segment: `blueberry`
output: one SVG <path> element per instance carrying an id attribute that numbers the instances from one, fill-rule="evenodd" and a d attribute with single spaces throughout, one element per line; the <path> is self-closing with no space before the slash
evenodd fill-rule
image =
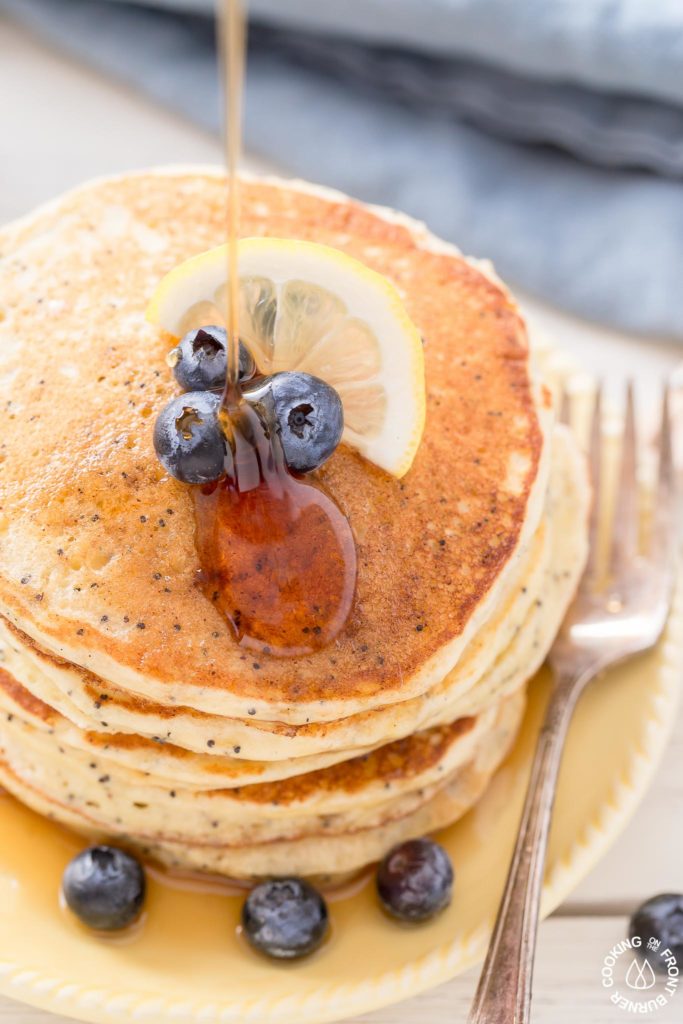
<path id="1" fill-rule="evenodd" d="M 308 955 L 320 946 L 328 930 L 328 913 L 326 904 L 320 893 L 307 882 L 297 877 L 263 882 L 252 890 L 245 902 L 242 913 L 242 922 L 245 936 L 253 947 L 271 957 L 281 959 L 294 959 Z"/>
<path id="2" fill-rule="evenodd" d="M 647 949 L 648 939 L 653 938 L 662 943 L 659 952 L 669 948 L 679 967 L 683 966 L 683 894 L 662 894 L 645 901 L 632 915 L 629 926 L 629 938 L 640 937 L 643 950 Z M 652 966 L 663 972 L 667 971 L 666 958 L 658 956 L 651 959 Z"/>
<path id="3" fill-rule="evenodd" d="M 94 929 L 111 931 L 128 927 L 139 915 L 145 898 L 145 876 L 142 866 L 133 856 L 116 847 L 97 845 L 82 851 L 66 867 L 62 881 L 62 889 L 68 907 L 84 924 Z"/>
<path id="4" fill-rule="evenodd" d="M 176 379 L 184 391 L 222 390 L 225 385 L 226 375 L 226 356 L 227 336 L 225 328 L 217 326 L 207 326 L 188 332 L 171 354 L 174 359 L 173 370 Z M 255 374 L 255 364 L 251 354 L 242 341 L 240 341 L 239 370 L 239 380 L 247 380 Z"/>
<path id="5" fill-rule="evenodd" d="M 202 391 L 185 393 L 174 399 L 166 405 L 157 418 L 154 429 L 154 444 L 157 455 L 166 470 L 173 476 L 185 483 L 202 484 L 218 480 L 223 473 L 227 450 L 225 438 L 218 420 L 221 398 L 217 393 Z"/>
<path id="6" fill-rule="evenodd" d="M 391 850 L 380 864 L 377 875 L 377 889 L 382 906 L 391 915 L 404 921 L 417 922 L 429 919 L 446 907 L 451 899 L 454 875 L 450 859 L 444 848 L 430 839 L 415 839 L 404 843 Z"/>
<path id="7" fill-rule="evenodd" d="M 244 395 L 249 401 L 262 406 L 265 416 L 272 420 L 280 436 L 287 465 L 293 472 L 308 473 L 322 465 L 333 453 L 340 441 L 344 425 L 342 402 L 338 394 L 329 384 L 309 374 L 297 372 L 282 372 L 264 378 L 244 390 Z"/>

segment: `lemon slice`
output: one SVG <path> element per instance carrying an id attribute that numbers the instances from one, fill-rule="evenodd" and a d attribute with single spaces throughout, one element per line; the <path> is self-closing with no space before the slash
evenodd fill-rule
<path id="1" fill-rule="evenodd" d="M 260 371 L 267 374 L 285 370 L 304 371 L 324 379 L 338 391 L 344 407 L 345 427 L 343 440 L 376 465 L 400 478 L 411 466 L 423 432 L 425 413 L 424 361 L 420 335 L 406 313 L 399 294 L 389 281 L 339 250 L 309 242 L 268 238 L 247 238 L 239 242 L 240 304 L 240 336 L 253 353 Z M 161 281 L 147 311 L 148 319 L 177 337 L 200 325 L 225 322 L 227 262 L 227 246 L 219 246 L 181 263 Z"/>

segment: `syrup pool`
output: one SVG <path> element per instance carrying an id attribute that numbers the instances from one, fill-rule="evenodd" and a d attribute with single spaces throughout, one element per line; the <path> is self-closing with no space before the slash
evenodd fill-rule
<path id="1" fill-rule="evenodd" d="M 200 582 L 206 596 L 217 605 L 233 627 L 239 643 L 250 649 L 273 655 L 303 655 L 330 644 L 344 626 L 353 605 L 356 579 L 356 554 L 353 534 L 345 515 L 319 485 L 291 474 L 286 466 L 277 434 L 269 430 L 258 411 L 243 400 L 230 414 L 232 465 L 218 483 L 193 488 L 196 520 L 196 543 L 201 566 Z"/>

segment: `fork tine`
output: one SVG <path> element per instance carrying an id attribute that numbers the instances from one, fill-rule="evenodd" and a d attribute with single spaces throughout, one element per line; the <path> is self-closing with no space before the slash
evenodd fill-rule
<path id="1" fill-rule="evenodd" d="M 558 418 L 558 422 L 566 426 L 571 427 L 571 403 L 570 396 L 564 384 L 561 385 Z"/>
<path id="2" fill-rule="evenodd" d="M 601 468 L 603 443 L 602 436 L 602 382 L 599 382 L 595 394 L 588 454 L 590 476 L 592 491 L 591 511 L 589 523 L 589 555 L 586 570 L 587 577 L 593 577 L 597 574 L 598 562 L 599 534 L 601 501 Z"/>
<path id="3" fill-rule="evenodd" d="M 670 409 L 670 385 L 666 381 L 663 388 L 662 405 L 662 415 L 660 433 L 659 485 L 660 491 L 663 487 L 667 493 L 673 489 L 674 468 L 673 463 L 673 450 L 672 421 Z"/>
<path id="4" fill-rule="evenodd" d="M 670 385 L 665 381 L 662 399 L 662 412 L 659 441 L 659 462 L 658 483 L 655 500 L 656 504 L 653 517 L 654 541 L 652 547 L 663 563 L 672 560 L 676 538 L 676 522 L 675 505 L 676 495 L 673 450 L 673 434 L 670 407 Z"/>
<path id="5" fill-rule="evenodd" d="M 639 511 L 637 469 L 637 444 L 634 389 L 633 382 L 629 381 L 627 386 L 625 416 L 622 443 L 621 464 L 619 481 L 615 498 L 615 511 L 612 532 L 612 542 L 610 563 L 612 571 L 617 572 L 629 568 L 638 550 L 639 526 Z"/>

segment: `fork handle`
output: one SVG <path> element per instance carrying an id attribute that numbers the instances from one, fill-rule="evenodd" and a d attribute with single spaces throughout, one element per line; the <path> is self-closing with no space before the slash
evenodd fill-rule
<path id="1" fill-rule="evenodd" d="M 584 685 L 595 673 L 595 667 L 580 672 L 556 674 L 535 754 L 519 830 L 501 903 L 477 990 L 467 1024 L 528 1024 L 530 1013 L 532 976 L 546 853 L 560 764 L 566 736 L 577 699 Z"/>

